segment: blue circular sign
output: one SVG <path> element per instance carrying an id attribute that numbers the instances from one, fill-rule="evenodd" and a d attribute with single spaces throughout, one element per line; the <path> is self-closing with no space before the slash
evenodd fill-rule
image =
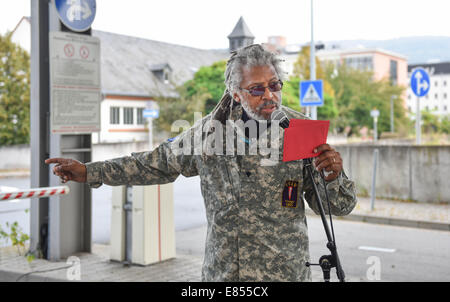
<path id="1" fill-rule="evenodd" d="M 59 17 L 62 23 L 72 31 L 81 32 L 88 30 L 91 26 L 94 20 L 96 12 L 96 0 L 54 0 L 55 7 Z"/>
<path id="2" fill-rule="evenodd" d="M 425 96 L 429 91 L 430 87 L 430 79 L 428 74 L 425 70 L 421 68 L 417 68 L 412 72 L 411 77 L 411 88 L 414 94 L 419 97 Z"/>

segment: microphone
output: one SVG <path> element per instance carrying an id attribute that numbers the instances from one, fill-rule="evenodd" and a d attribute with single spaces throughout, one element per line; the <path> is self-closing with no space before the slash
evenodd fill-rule
<path id="1" fill-rule="evenodd" d="M 330 278 L 330 272 L 331 268 L 335 267 L 337 276 L 341 282 L 345 282 L 345 274 L 342 268 L 339 257 L 337 253 L 336 243 L 335 239 L 332 219 L 331 214 L 329 198 L 324 177 L 323 174 L 321 174 L 325 189 L 325 193 L 328 205 L 330 217 L 331 231 L 328 225 L 319 192 L 313 176 L 312 167 L 312 158 L 304 158 L 303 162 L 309 174 L 310 180 L 313 185 L 313 189 L 316 196 L 316 200 L 318 208 L 324 228 L 328 240 L 327 247 L 330 251 L 332 255 L 325 255 L 321 257 L 318 264 L 322 269 L 325 282 L 329 282 Z M 271 121 L 278 121 L 280 126 L 284 129 L 289 128 L 290 120 L 282 110 L 278 109 L 271 113 Z M 317 265 L 306 262 L 306 266 Z M 323 169 L 323 173 L 327 173 Z"/>
<path id="2" fill-rule="evenodd" d="M 275 121 L 279 121 L 279 125 L 284 129 L 288 128 L 290 123 L 290 121 L 286 114 L 282 111 L 282 110 L 278 109 L 274 111 L 273 111 L 271 115 L 271 120 Z"/>

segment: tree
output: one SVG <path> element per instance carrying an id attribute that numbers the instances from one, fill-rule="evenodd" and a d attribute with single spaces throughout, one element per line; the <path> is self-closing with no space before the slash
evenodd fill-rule
<path id="1" fill-rule="evenodd" d="M 193 78 L 177 88 L 178 98 L 157 98 L 160 109 L 160 117 L 155 120 L 155 125 L 158 129 L 168 132 L 172 135 L 177 133 L 171 133 L 171 127 L 173 123 L 178 120 L 185 120 L 192 124 L 194 121 L 194 112 L 201 112 L 203 117 L 211 112 L 221 98 L 225 89 L 224 78 L 224 74 L 226 66 L 226 61 L 218 61 L 209 66 L 203 66 L 196 72 Z"/>
<path id="2" fill-rule="evenodd" d="M 157 98 L 160 111 L 159 118 L 154 120 L 155 126 L 160 130 L 168 132 L 171 136 L 180 134 L 177 132 L 172 133 L 171 128 L 173 123 L 178 120 L 186 120 L 192 125 L 194 121 L 194 112 L 201 112 L 204 118 L 205 105 L 207 100 L 211 99 L 211 95 L 205 88 L 201 88 L 193 94 L 189 95 L 185 86 L 176 88 L 180 98 Z"/>
<path id="3" fill-rule="evenodd" d="M 300 81 L 310 80 L 310 46 L 302 47 L 302 49 L 294 65 L 293 76 L 284 84 L 286 84 L 283 90 L 283 104 L 297 111 L 302 111 L 299 102 L 299 89 Z M 315 60 L 316 62 L 316 78 L 322 80 L 324 89 L 324 105 L 317 107 L 317 118 L 321 120 L 330 120 L 330 129 L 334 129 L 336 124 L 335 119 L 339 113 L 336 104 L 334 91 L 326 76 L 326 71 L 328 70 L 328 66 L 323 66 L 316 56 Z"/>
<path id="4" fill-rule="evenodd" d="M 30 58 L 28 53 L 19 46 L 12 42 L 10 32 L 0 36 L 0 145 L 24 144 L 29 143 L 30 105 Z"/>
<path id="5" fill-rule="evenodd" d="M 206 99 L 205 106 L 205 115 L 209 114 L 214 108 L 218 102 L 221 98 L 225 90 L 224 77 L 226 66 L 226 61 L 222 60 L 214 63 L 210 66 L 205 66 L 200 68 L 195 74 L 193 79 L 186 82 L 184 86 L 187 98 L 191 98 L 196 95 L 208 93 L 209 97 Z"/>
<path id="6" fill-rule="evenodd" d="M 441 132 L 441 123 L 439 117 L 431 112 L 427 109 L 428 110 L 422 110 L 421 112 L 422 126 L 422 130 L 425 134 L 429 134 Z"/>
<path id="7" fill-rule="evenodd" d="M 393 86 L 387 79 L 379 81 L 373 80 L 373 73 L 369 71 L 363 71 L 351 68 L 344 64 L 336 68 L 335 72 L 330 72 L 327 77 L 335 92 L 339 112 L 337 120 L 337 124 L 339 131 L 343 131 L 346 126 L 351 126 L 351 133 L 354 133 L 364 126 L 369 128 L 373 128 L 373 120 L 370 115 L 370 111 L 376 108 L 380 111 L 380 115 L 378 119 L 378 132 L 383 132 L 390 131 L 390 100 L 392 95 L 395 99 L 394 104 L 394 115 L 395 129 L 401 129 L 405 132 L 408 128 L 408 121 L 401 96 L 405 88 L 400 86 Z"/>
<path id="8" fill-rule="evenodd" d="M 298 57 L 296 62 L 294 63 L 293 76 L 300 79 L 301 81 L 305 81 L 310 79 L 310 47 L 305 45 L 301 50 Z M 316 56 L 315 59 L 316 79 L 322 79 L 323 83 L 324 93 L 328 95 L 333 98 L 334 96 L 334 91 L 332 87 L 328 81 L 326 77 L 326 72 L 330 66 L 328 65 L 323 66 L 323 65 Z"/>

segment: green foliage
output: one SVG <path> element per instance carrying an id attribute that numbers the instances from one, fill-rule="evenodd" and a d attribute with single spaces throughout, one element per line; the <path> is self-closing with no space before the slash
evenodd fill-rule
<path id="1" fill-rule="evenodd" d="M 217 104 L 221 98 L 224 92 L 225 88 L 224 79 L 224 75 L 226 67 L 226 61 L 219 61 L 214 63 L 210 66 L 202 67 L 196 72 L 193 79 L 186 82 L 184 86 L 186 90 L 186 98 L 188 99 L 200 94 L 203 95 L 207 92 L 209 95 L 205 104 L 205 115 L 209 114 Z"/>
<path id="2" fill-rule="evenodd" d="M 432 113 L 434 112 L 427 110 L 422 110 L 421 112 L 422 126 L 422 132 L 426 134 L 433 134 L 437 133 L 450 134 L 450 116 L 439 116 Z"/>
<path id="3" fill-rule="evenodd" d="M 23 232 L 17 221 L 13 223 L 6 222 L 6 227 L 10 230 L 4 230 L 0 225 L 0 238 L 3 238 L 6 242 L 10 241 L 12 245 L 16 247 L 20 256 L 24 254 L 25 244 L 30 238 L 27 234 Z"/>
<path id="4" fill-rule="evenodd" d="M 446 116 L 442 118 L 441 123 L 441 132 L 446 134 L 450 134 L 450 116 Z"/>
<path id="5" fill-rule="evenodd" d="M 180 132 L 171 132 L 172 123 L 178 120 L 186 120 L 192 125 L 194 121 L 194 112 L 200 112 L 204 116 L 210 113 L 221 98 L 225 89 L 224 78 L 224 74 L 226 66 L 226 61 L 214 62 L 211 66 L 202 67 L 196 72 L 192 80 L 187 81 L 185 84 L 177 88 L 179 98 L 157 98 L 158 104 L 160 108 L 160 117 L 154 121 L 157 128 L 171 133 L 171 135 L 176 135 Z"/>
<path id="6" fill-rule="evenodd" d="M 387 80 L 377 81 L 373 81 L 373 73 L 366 71 L 362 71 L 350 68 L 344 65 L 340 65 L 335 72 L 329 72 L 326 77 L 334 89 L 338 110 L 338 116 L 335 123 L 341 133 L 347 125 L 351 127 L 351 133 L 354 133 L 364 126 L 373 129 L 373 120 L 370 115 L 370 111 L 376 108 L 381 112 L 378 118 L 378 133 L 390 131 L 390 100 L 392 95 L 394 98 L 394 117 L 395 129 L 407 129 L 408 121 L 401 96 L 405 88 L 398 86 L 392 86 Z"/>
<path id="7" fill-rule="evenodd" d="M 172 124 L 178 120 L 186 120 L 192 125 L 194 121 L 194 112 L 200 112 L 205 116 L 204 112 L 205 110 L 205 104 L 209 98 L 211 100 L 211 95 L 205 88 L 201 88 L 196 92 L 188 97 L 187 88 L 183 86 L 177 89 L 180 98 L 159 98 L 157 99 L 160 110 L 159 118 L 153 120 L 154 124 L 159 130 L 163 130 L 170 133 L 171 137 L 179 134 L 178 129 L 174 132 L 171 131 Z"/>
<path id="8" fill-rule="evenodd" d="M 310 47 L 303 47 L 294 65 L 293 76 L 285 84 L 283 88 L 283 105 L 291 108 L 297 111 L 301 111 L 301 108 L 299 100 L 299 87 L 300 81 L 309 80 L 310 78 Z M 324 105 L 317 108 L 317 117 L 321 120 L 330 120 L 330 129 L 334 129 L 335 125 L 335 119 L 338 114 L 338 110 L 334 96 L 334 91 L 326 77 L 326 71 L 328 70 L 328 66 L 323 66 L 316 56 L 316 79 L 322 79 L 324 87 Z"/>
<path id="9" fill-rule="evenodd" d="M 0 36 L 0 145 L 24 144 L 29 142 L 30 106 L 30 58 L 27 52 L 11 41 L 11 37 L 9 33 Z"/>
<path id="10" fill-rule="evenodd" d="M 429 134 L 436 133 L 440 132 L 440 124 L 439 117 L 428 110 L 422 110 L 421 112 L 422 126 L 422 132 L 426 134 Z"/>
<path id="11" fill-rule="evenodd" d="M 299 87 L 300 79 L 297 77 L 291 77 L 289 80 L 284 82 L 282 93 L 282 104 L 292 109 L 297 111 L 301 111 L 301 109 L 299 101 Z"/>
<path id="12" fill-rule="evenodd" d="M 293 77 L 298 78 L 302 81 L 305 81 L 310 79 L 310 47 L 305 45 L 300 52 L 296 62 L 294 64 Z M 324 94 L 328 94 L 330 97 L 334 97 L 334 91 L 332 87 L 328 81 L 326 77 L 327 71 L 333 66 L 327 65 L 323 65 L 316 56 L 315 59 L 316 79 L 322 79 L 323 83 Z"/>
<path id="13" fill-rule="evenodd" d="M 320 120 L 330 120 L 330 130 L 335 129 L 336 127 L 336 118 L 338 115 L 338 110 L 335 98 L 334 98 L 327 94 L 324 94 L 324 104 L 323 106 L 317 107 L 317 118 Z"/>

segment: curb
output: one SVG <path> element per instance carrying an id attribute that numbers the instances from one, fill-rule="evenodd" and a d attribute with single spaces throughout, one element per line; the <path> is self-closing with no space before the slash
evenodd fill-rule
<path id="1" fill-rule="evenodd" d="M 0 282 L 63 282 L 68 282 L 68 280 L 60 279 L 59 278 L 47 277 L 44 275 L 45 273 L 34 272 L 32 273 L 25 273 L 12 271 L 2 270 L 0 268 Z M 20 278 L 20 280 L 18 281 L 17 280 Z"/>
<path id="2" fill-rule="evenodd" d="M 0 175 L 0 179 L 7 178 L 19 178 L 30 177 L 31 173 L 30 172 L 22 171 L 19 171 L 15 172 L 1 172 Z"/>
<path id="3" fill-rule="evenodd" d="M 381 224 L 397 226 L 418 228 L 425 229 L 437 230 L 446 231 L 450 231 L 450 223 L 444 223 L 428 221 L 413 220 L 407 219 L 387 217 L 371 215 L 350 214 L 346 216 L 333 216 L 333 218 L 341 220 L 356 221 L 371 223 L 376 224 Z M 305 214 L 313 215 L 317 215 L 311 210 L 307 209 Z"/>

